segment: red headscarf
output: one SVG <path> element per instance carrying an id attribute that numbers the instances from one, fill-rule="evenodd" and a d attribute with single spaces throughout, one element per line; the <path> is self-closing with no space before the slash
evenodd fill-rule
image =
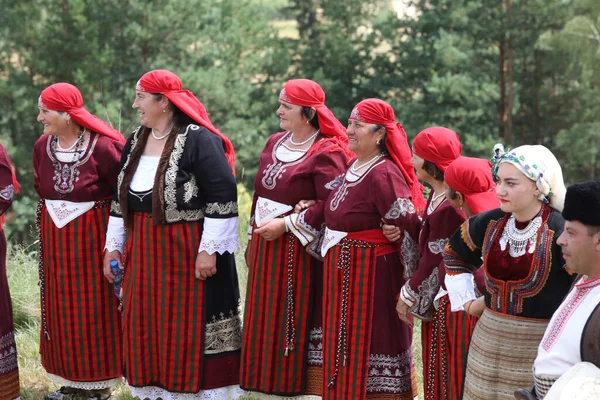
<path id="1" fill-rule="evenodd" d="M 108 137 L 113 140 L 124 143 L 125 139 L 121 133 L 113 128 L 85 109 L 82 96 L 78 88 L 68 83 L 55 83 L 42 91 L 38 103 L 39 107 L 54 111 L 67 112 L 75 123 L 92 131 Z"/>
<path id="2" fill-rule="evenodd" d="M 229 139 L 224 135 L 213 125 L 203 104 L 188 90 L 184 90 L 180 78 L 172 72 L 167 70 L 153 70 L 143 75 L 138 82 L 135 90 L 143 92 L 161 94 L 168 98 L 176 107 L 193 120 L 219 137 L 223 140 L 225 147 L 225 156 L 235 175 L 235 157 L 233 145 Z"/>
<path id="3" fill-rule="evenodd" d="M 459 157 L 449 165 L 444 174 L 446 184 L 451 188 L 463 195 L 468 206 L 475 215 L 485 211 L 499 207 L 499 202 L 496 197 L 495 188 L 495 184 L 492 179 L 491 164 L 488 160 L 484 159 L 465 157 Z"/>
<path id="4" fill-rule="evenodd" d="M 458 135 L 453 131 L 449 129 L 441 127 L 432 127 L 423 130 L 413 139 L 412 150 L 417 156 L 434 164 L 444 173 L 449 164 L 461 155 L 462 147 Z"/>
<path id="5" fill-rule="evenodd" d="M 383 100 L 371 98 L 362 101 L 357 104 L 351 112 L 350 119 L 352 119 L 372 124 L 380 124 L 385 126 L 386 132 L 385 144 L 391 158 L 401 171 L 406 181 L 411 192 L 412 201 L 419 214 L 424 210 L 426 204 L 422 191 L 422 187 L 417 178 L 411 163 L 411 154 L 406 133 L 401 124 L 395 121 L 395 114 L 391 106 Z"/>
<path id="6" fill-rule="evenodd" d="M 314 108 L 317 114 L 320 131 L 322 135 L 337 143 L 342 150 L 350 157 L 353 154 L 347 149 L 348 141 L 346 133 L 346 129 L 328 108 L 325 104 L 325 93 L 319 84 L 311 80 L 305 79 L 294 79 L 286 82 L 279 95 L 280 100 L 294 105 Z M 319 148 L 323 143 L 323 141 L 319 142 L 309 150 L 309 154 Z"/>

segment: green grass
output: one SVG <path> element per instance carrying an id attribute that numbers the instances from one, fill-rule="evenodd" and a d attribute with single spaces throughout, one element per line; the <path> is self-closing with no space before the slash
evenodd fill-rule
<path id="1" fill-rule="evenodd" d="M 39 352 L 40 313 L 38 279 L 38 267 L 36 246 L 27 248 L 17 247 L 10 249 L 7 258 L 8 279 L 13 303 L 13 313 L 15 321 L 21 391 L 21 400 L 40 400 L 48 393 L 59 388 L 49 381 L 40 363 Z M 240 243 L 242 247 L 236 254 L 236 258 L 243 308 L 243 301 L 245 297 L 247 277 L 247 269 L 243 256 L 245 248 L 247 227 L 251 198 L 245 190 L 240 186 L 238 192 L 240 207 Z M 419 384 L 422 382 L 422 368 L 420 338 L 420 325 L 417 321 L 415 325 L 413 351 Z M 124 385 L 120 385 L 116 390 L 112 398 L 116 400 L 129 400 L 133 399 L 129 391 Z M 257 398 L 250 395 L 239 399 L 251 400 Z"/>

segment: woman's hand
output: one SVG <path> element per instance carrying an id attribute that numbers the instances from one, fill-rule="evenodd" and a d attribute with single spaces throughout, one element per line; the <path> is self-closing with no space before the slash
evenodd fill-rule
<path id="1" fill-rule="evenodd" d="M 116 260 L 120 269 L 123 269 L 121 252 L 115 250 L 110 252 L 105 252 L 103 262 L 103 273 L 106 278 L 110 283 L 114 283 L 115 277 L 111 270 L 110 263 L 111 261 Z"/>
<path id="2" fill-rule="evenodd" d="M 385 237 L 391 242 L 395 242 L 400 239 L 401 233 L 400 228 L 394 225 L 390 225 L 386 223 L 386 221 L 382 219 L 382 230 Z"/>
<path id="3" fill-rule="evenodd" d="M 414 325 L 414 318 L 410 313 L 410 308 L 400 297 L 397 302 L 396 309 L 399 319 L 407 325 L 411 327 Z"/>
<path id="4" fill-rule="evenodd" d="M 195 264 L 195 276 L 197 279 L 204 280 L 216 274 L 217 270 L 216 265 L 216 252 L 210 255 L 204 250 L 198 253 Z"/>
<path id="5" fill-rule="evenodd" d="M 314 200 L 300 200 L 296 205 L 294 208 L 293 212 L 297 214 L 309 208 L 317 202 Z"/>
<path id="6" fill-rule="evenodd" d="M 286 232 L 286 228 L 284 218 L 276 218 L 269 221 L 264 225 L 258 228 L 253 231 L 259 234 L 266 240 L 271 241 L 276 239 L 282 236 Z"/>
<path id="7" fill-rule="evenodd" d="M 476 317 L 479 318 L 482 314 L 485 308 L 485 303 L 484 296 L 482 296 L 475 300 L 472 300 L 464 304 L 463 307 L 468 314 Z"/>

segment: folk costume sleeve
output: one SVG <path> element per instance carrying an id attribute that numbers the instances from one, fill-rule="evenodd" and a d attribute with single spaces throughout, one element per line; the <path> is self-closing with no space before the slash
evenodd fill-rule
<path id="1" fill-rule="evenodd" d="M 372 193 L 376 193 L 376 206 L 379 213 L 387 224 L 395 225 L 400 229 L 401 233 L 400 239 L 395 243 L 397 247 L 397 252 L 404 268 L 403 275 L 405 280 L 409 279 L 415 271 L 419 261 L 418 238 L 419 232 L 421 228 L 421 222 L 410 197 L 410 190 L 399 170 L 388 169 L 386 172 L 377 175 L 379 178 L 373 181 Z"/>
<path id="2" fill-rule="evenodd" d="M 427 217 L 420 238 L 420 244 L 421 256 L 417 269 L 409 280 L 403 287 L 400 294 L 400 298 L 411 307 L 411 313 L 418 318 L 425 320 L 430 320 L 434 309 L 434 300 L 440 288 L 438 272 L 442 262 L 442 253 L 451 236 L 464 220 L 463 216 L 456 211 L 452 206 L 446 203 L 442 203 L 439 208 Z"/>
<path id="3" fill-rule="evenodd" d="M 443 253 L 443 258 L 446 270 L 446 275 L 445 282 L 451 304 L 451 311 L 459 311 L 464 309 L 463 306 L 466 302 L 477 299 L 477 293 L 474 273 L 479 269 L 482 264 L 482 249 L 485 232 L 489 218 L 489 213 L 483 213 L 472 217 L 461 225 L 460 229 L 453 234 Z"/>
<path id="4" fill-rule="evenodd" d="M 113 198 L 111 203 L 110 214 L 107 228 L 105 250 L 111 252 L 116 250 L 123 254 L 126 240 L 126 233 L 124 221 L 121 212 L 118 196 L 118 192 L 117 188 L 122 179 L 123 169 L 125 162 L 130 154 L 132 146 L 132 138 L 139 129 L 138 127 L 127 141 L 119 156 L 120 162 L 116 163 L 117 174 L 115 176 L 113 195 Z M 109 167 L 112 171 L 113 167 Z"/>
<path id="5" fill-rule="evenodd" d="M 255 220 L 256 202 L 257 204 L 258 194 L 255 189 L 253 196 L 253 201 L 251 206 L 249 223 L 248 226 L 248 241 L 250 241 L 252 237 L 253 227 Z M 259 165 L 260 163 L 260 159 L 262 154 L 272 148 L 273 142 L 278 135 L 274 134 L 268 138 L 264 148 L 259 156 Z M 260 174 L 260 164 L 257 173 L 257 175 Z"/>
<path id="6" fill-rule="evenodd" d="M 324 228 L 324 206 L 333 187 L 328 184 L 337 177 L 344 173 L 346 169 L 346 158 L 343 152 L 341 151 L 324 151 L 315 157 L 314 166 L 314 185 L 317 196 L 315 204 L 307 209 L 298 214 L 292 214 L 285 217 L 286 226 L 289 231 L 296 236 L 305 247 L 310 254 L 319 259 L 322 257 L 320 255 L 321 239 Z"/>
<path id="7" fill-rule="evenodd" d="M 0 216 L 3 216 L 5 212 L 11 205 L 16 188 L 15 187 L 14 173 L 12 169 L 8 155 L 5 149 L 0 144 Z"/>
<path id="8" fill-rule="evenodd" d="M 236 182 L 225 156 L 222 139 L 206 130 L 201 130 L 199 134 L 193 136 L 194 140 L 194 150 L 192 154 L 194 169 L 193 174 L 199 190 L 203 193 L 206 203 L 203 233 L 198 252 L 205 251 L 209 254 L 217 253 L 222 254 L 226 252 L 232 253 L 239 248 L 238 237 L 238 211 Z"/>

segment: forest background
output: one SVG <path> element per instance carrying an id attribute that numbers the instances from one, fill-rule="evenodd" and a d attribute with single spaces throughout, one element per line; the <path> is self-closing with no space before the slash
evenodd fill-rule
<path id="1" fill-rule="evenodd" d="M 279 91 L 287 79 L 303 77 L 318 81 L 327 93 L 327 105 L 345 125 L 352 107 L 364 98 L 378 97 L 390 102 L 411 139 L 422 129 L 439 124 L 459 132 L 465 155 L 489 158 L 497 141 L 511 148 L 522 144 L 544 144 L 558 156 L 567 183 L 600 178 L 600 0 L 221 0 L 0 0 L 0 140 L 9 152 L 23 189 L 7 215 L 5 230 L 12 246 L 8 256 L 8 273 L 14 309 L 23 400 L 38 399 L 55 387 L 49 384 L 38 361 L 39 308 L 34 221 L 38 197 L 33 188 L 32 147 L 44 128 L 36 121 L 38 96 L 45 87 L 60 80 L 72 83 L 81 89 L 87 109 L 110 123 L 127 137 L 140 122 L 132 105 L 137 80 L 147 71 L 164 67 L 180 75 L 184 85 L 203 101 L 215 125 L 232 140 L 236 149 L 240 212 L 240 232 L 243 239 L 259 154 L 268 136 L 279 130 L 276 112 Z M 237 260 L 243 297 L 247 271 L 241 256 Z M 115 396 L 120 400 L 131 398 L 124 387 Z M 420 348 L 415 348 L 416 362 L 420 363 Z"/>
<path id="2" fill-rule="evenodd" d="M 500 141 L 509 147 L 524 144 L 543 144 L 558 155 L 567 183 L 598 178 L 600 170 L 598 155 L 600 133 L 600 2 L 593 0 L 379 0 L 129 0 L 0 0 L 0 141 L 7 147 L 23 189 L 9 213 L 8 235 L 14 243 L 31 243 L 37 195 L 32 187 L 32 145 L 43 129 L 36 120 L 38 95 L 47 85 L 64 80 L 81 88 L 87 108 L 128 136 L 140 121 L 132 106 L 135 84 L 142 74 L 152 69 L 163 68 L 173 70 L 204 103 L 214 124 L 233 141 L 237 154 L 237 180 L 251 191 L 259 154 L 268 136 L 279 129 L 276 115 L 277 95 L 286 79 L 304 77 L 319 81 L 327 94 L 327 104 L 344 124 L 354 104 L 367 97 L 378 97 L 390 102 L 411 140 L 421 129 L 438 124 L 455 130 L 461 138 L 466 155 L 490 158 L 493 145 Z"/>

